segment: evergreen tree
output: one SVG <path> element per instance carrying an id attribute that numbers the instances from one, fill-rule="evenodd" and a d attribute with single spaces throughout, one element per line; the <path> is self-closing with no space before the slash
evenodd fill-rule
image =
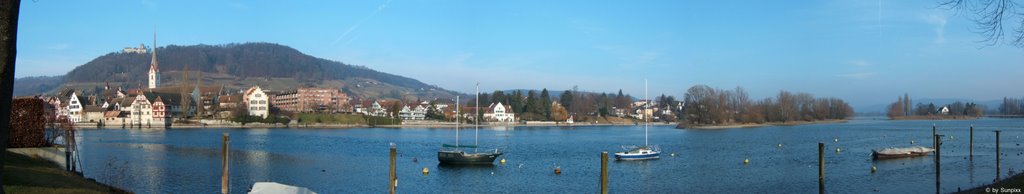
<path id="1" fill-rule="evenodd" d="M 569 115 L 572 115 L 573 110 L 571 106 L 574 100 L 574 96 L 571 91 L 565 90 L 561 95 L 559 99 L 559 103 L 564 107 L 566 108 L 567 112 L 569 112 Z"/>
<path id="2" fill-rule="evenodd" d="M 551 99 L 548 91 L 545 87 L 541 92 L 540 97 L 539 104 L 541 112 L 545 120 L 550 120 L 551 118 Z"/>

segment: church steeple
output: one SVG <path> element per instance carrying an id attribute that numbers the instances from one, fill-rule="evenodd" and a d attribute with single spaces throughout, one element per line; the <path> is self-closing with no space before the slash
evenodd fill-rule
<path id="1" fill-rule="evenodd" d="M 149 86 L 148 88 L 152 89 L 157 87 L 160 83 L 160 75 L 158 66 L 159 66 L 156 56 L 157 45 L 156 44 L 156 34 L 154 31 L 154 39 L 151 62 L 150 67 L 149 74 L 148 79 L 149 77 Z"/>

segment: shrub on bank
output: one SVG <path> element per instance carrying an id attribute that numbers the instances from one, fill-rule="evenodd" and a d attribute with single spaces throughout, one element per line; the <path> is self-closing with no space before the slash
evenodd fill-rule
<path id="1" fill-rule="evenodd" d="M 9 136 L 10 138 L 8 148 L 36 147 L 42 147 L 47 145 L 45 138 L 44 128 L 46 124 L 45 112 L 44 108 L 46 103 L 41 99 L 35 98 L 21 98 L 12 100 L 10 127 Z"/>

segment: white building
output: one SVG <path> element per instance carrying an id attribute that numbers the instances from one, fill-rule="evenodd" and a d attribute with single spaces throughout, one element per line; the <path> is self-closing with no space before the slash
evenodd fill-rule
<path id="1" fill-rule="evenodd" d="M 269 101 L 268 96 L 264 93 L 260 87 L 255 86 L 245 91 L 243 95 L 243 100 L 248 108 L 249 115 L 265 118 L 269 115 Z"/>
<path id="2" fill-rule="evenodd" d="M 510 106 L 504 105 L 499 102 L 497 103 L 493 103 L 484 111 L 487 111 L 483 114 L 484 120 L 492 121 L 505 122 L 515 122 L 515 116 Z"/>
<path id="3" fill-rule="evenodd" d="M 126 104 L 130 103 L 130 105 L 125 106 L 123 103 L 121 107 L 123 111 L 129 111 L 128 119 L 132 125 L 144 126 L 142 125 L 150 126 L 154 124 L 153 113 L 153 109 L 151 101 L 143 94 L 139 94 L 132 98 L 126 98 Z M 162 122 L 156 125 L 160 125 L 164 122 Z"/>
<path id="4" fill-rule="evenodd" d="M 143 54 L 147 53 L 147 48 L 143 45 L 145 44 L 140 44 L 140 46 L 136 48 L 131 47 L 127 47 L 123 49 L 124 54 L 125 53 L 138 54 Z"/>
<path id="5" fill-rule="evenodd" d="M 78 123 L 81 122 L 82 117 L 83 113 L 83 107 L 79 98 L 78 97 L 76 92 L 72 92 L 70 96 L 69 97 L 67 105 L 65 108 L 67 111 L 67 115 L 69 120 L 74 123 Z"/>
<path id="6" fill-rule="evenodd" d="M 942 106 L 944 107 L 940 108 L 938 112 L 943 115 L 945 115 L 949 114 L 950 110 L 949 110 L 948 106 Z"/>
<path id="7" fill-rule="evenodd" d="M 424 120 L 427 109 L 427 108 L 422 105 L 418 105 L 414 108 L 409 107 L 408 105 L 403 107 L 401 111 L 399 113 L 400 118 L 403 120 Z"/>
<path id="8" fill-rule="evenodd" d="M 374 116 L 388 116 L 388 114 L 387 112 L 378 101 L 374 101 L 371 106 L 369 111 L 369 115 Z"/>

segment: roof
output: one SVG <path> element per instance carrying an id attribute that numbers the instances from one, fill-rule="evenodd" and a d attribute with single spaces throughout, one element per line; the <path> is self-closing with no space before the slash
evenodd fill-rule
<path id="1" fill-rule="evenodd" d="M 120 117 L 122 111 L 118 111 L 114 110 L 116 111 L 108 111 L 104 112 L 104 117 Z"/>
<path id="2" fill-rule="evenodd" d="M 151 101 L 152 102 L 156 102 L 158 98 L 159 99 L 163 102 L 162 103 L 168 106 L 174 106 L 181 105 L 181 94 L 175 93 L 170 93 L 150 92 L 146 92 L 148 93 L 144 93 L 145 97 Z"/>
<path id="3" fill-rule="evenodd" d="M 102 112 L 106 110 L 102 108 L 103 107 L 93 105 L 87 105 L 83 107 L 83 112 Z"/>
<path id="4" fill-rule="evenodd" d="M 217 100 L 221 103 L 237 103 L 241 101 L 241 96 L 236 94 L 237 95 L 223 95 L 218 97 L 219 99 Z"/>
<path id="5" fill-rule="evenodd" d="M 497 103 L 492 103 L 492 104 L 488 106 L 488 108 L 484 110 L 487 113 L 493 113 L 494 110 L 496 106 L 500 105 L 504 107 L 507 114 L 508 113 L 512 113 L 514 112 L 510 105 L 504 105 L 499 102 Z"/>

